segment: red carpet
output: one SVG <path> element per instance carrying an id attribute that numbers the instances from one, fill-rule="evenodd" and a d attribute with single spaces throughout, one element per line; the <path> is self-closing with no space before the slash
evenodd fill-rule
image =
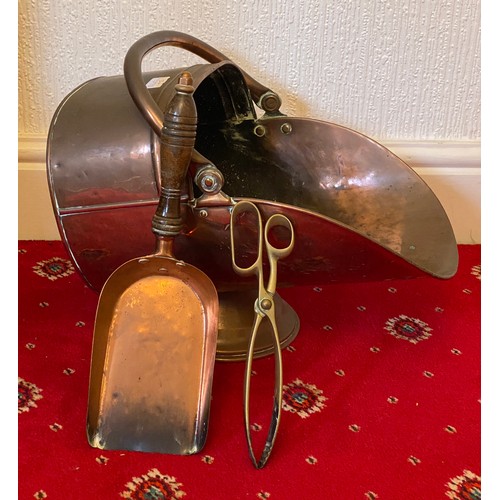
<path id="1" fill-rule="evenodd" d="M 200 455 L 181 456 L 98 450 L 89 446 L 86 437 L 86 408 L 93 324 L 98 297 L 72 268 L 61 242 L 19 242 L 19 421 L 18 426 L 19 498 L 56 500 L 159 499 L 369 499 L 481 499 L 480 414 L 480 246 L 460 246 L 460 269 L 453 279 L 444 281 L 429 277 L 416 280 L 295 288 L 281 291 L 282 297 L 299 313 L 301 331 L 291 346 L 283 351 L 285 393 L 281 423 L 273 453 L 265 469 L 255 471 L 247 455 L 242 413 L 243 363 L 216 363 L 208 440 Z M 273 359 L 255 360 L 252 390 L 268 397 L 253 408 L 255 437 L 265 438 L 272 391 Z"/>

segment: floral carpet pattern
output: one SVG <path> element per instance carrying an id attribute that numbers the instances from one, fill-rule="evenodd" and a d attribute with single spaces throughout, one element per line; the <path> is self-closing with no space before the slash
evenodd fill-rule
<path id="1" fill-rule="evenodd" d="M 457 275 L 447 281 L 429 277 L 414 280 L 298 287 L 281 290 L 280 295 L 297 311 L 301 324 L 299 335 L 283 352 L 284 386 L 281 422 L 273 452 L 263 470 L 254 469 L 248 456 L 243 423 L 243 363 L 217 362 L 215 367 L 208 439 L 202 452 L 188 457 L 92 448 L 86 440 L 86 416 L 92 335 L 98 295 L 84 283 L 61 242 L 19 241 L 18 432 L 19 500 L 141 499 L 148 500 L 183 499 L 341 499 L 420 500 L 444 499 L 477 500 L 481 498 L 480 417 L 481 413 L 480 340 L 481 246 L 459 246 L 460 263 Z M 272 399 L 274 360 L 266 357 L 253 362 L 251 420 L 255 447 L 265 442 Z"/>

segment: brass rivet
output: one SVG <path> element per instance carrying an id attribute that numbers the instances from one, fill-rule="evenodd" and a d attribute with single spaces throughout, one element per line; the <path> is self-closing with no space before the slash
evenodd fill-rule
<path id="1" fill-rule="evenodd" d="M 265 127 L 261 125 L 257 125 L 254 129 L 254 134 L 259 137 L 263 137 L 265 135 L 266 131 Z"/>
<path id="2" fill-rule="evenodd" d="M 284 123 L 281 125 L 281 129 L 282 133 L 287 134 L 291 133 L 292 129 L 292 125 L 289 123 Z"/>
<path id="3" fill-rule="evenodd" d="M 279 108 L 281 103 L 279 98 L 277 97 L 279 96 L 271 95 L 267 95 L 263 100 L 262 104 L 265 111 L 271 112 L 275 111 Z"/>
<path id="4" fill-rule="evenodd" d="M 272 302 L 268 299 L 263 299 L 260 304 L 262 308 L 262 309 L 267 310 L 271 309 L 272 305 Z"/>

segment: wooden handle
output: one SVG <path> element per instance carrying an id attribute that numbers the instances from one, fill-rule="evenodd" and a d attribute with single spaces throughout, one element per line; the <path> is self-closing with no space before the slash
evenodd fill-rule
<path id="1" fill-rule="evenodd" d="M 180 203 L 181 189 L 189 166 L 195 143 L 197 122 L 197 111 L 193 96 L 194 89 L 192 85 L 192 78 L 190 72 L 184 72 L 181 76 L 178 83 L 175 87 L 176 93 L 170 103 L 165 114 L 160 138 L 161 190 L 159 203 L 153 219 L 153 232 L 159 236 L 176 236 L 182 230 L 182 220 L 180 210 Z"/>

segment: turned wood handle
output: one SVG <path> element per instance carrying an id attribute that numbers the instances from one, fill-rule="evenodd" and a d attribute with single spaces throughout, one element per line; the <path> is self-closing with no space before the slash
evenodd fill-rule
<path id="1" fill-rule="evenodd" d="M 195 144 L 197 121 L 197 112 L 193 94 L 192 78 L 190 72 L 184 72 L 181 76 L 178 83 L 175 87 L 175 94 L 168 106 L 164 117 L 160 138 L 161 189 L 159 202 L 152 224 L 153 232 L 159 236 L 175 236 L 181 231 L 182 223 L 180 208 L 181 189 L 190 163 Z"/>

